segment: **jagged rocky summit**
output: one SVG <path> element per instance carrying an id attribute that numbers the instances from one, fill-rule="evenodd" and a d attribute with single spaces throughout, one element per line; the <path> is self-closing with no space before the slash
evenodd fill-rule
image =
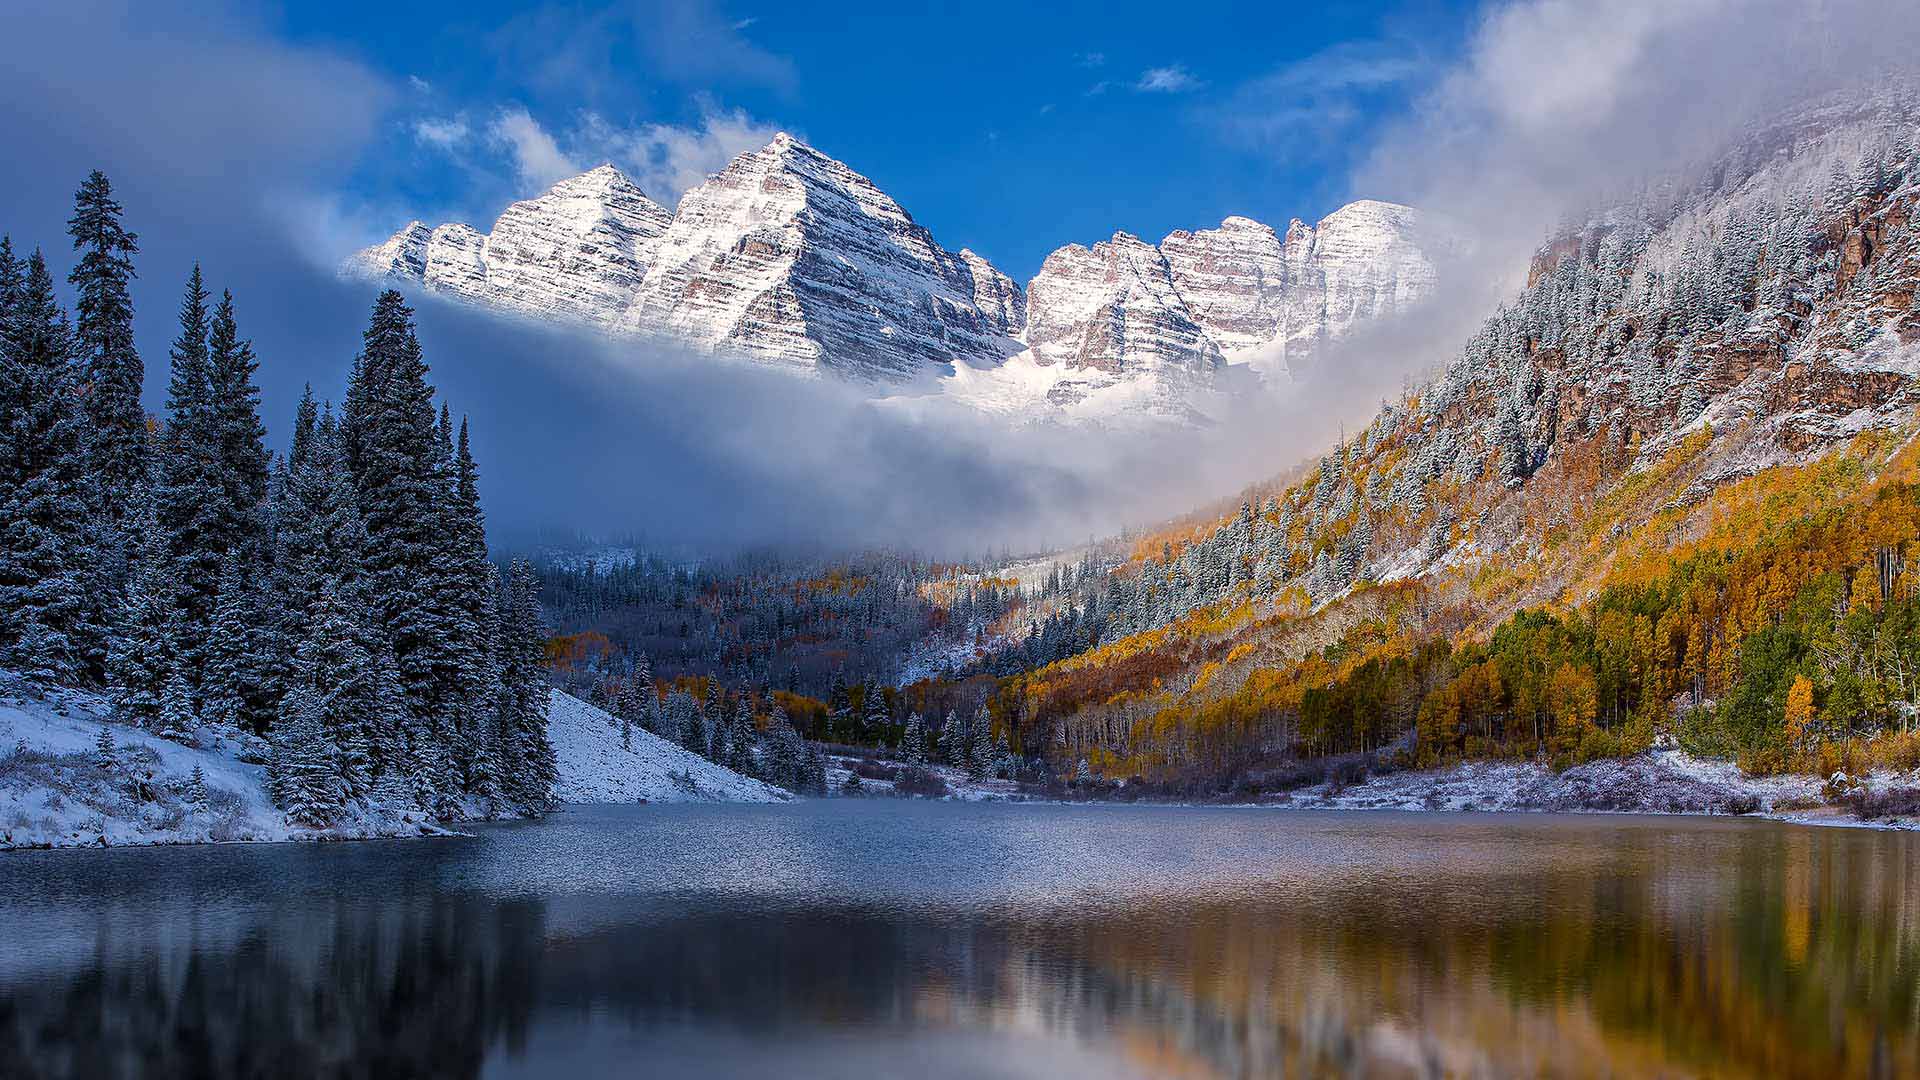
<path id="1" fill-rule="evenodd" d="M 1268 374 L 1301 374 L 1322 347 L 1364 321 L 1407 309 L 1433 288 L 1437 250 L 1416 210 L 1380 202 L 1356 201 L 1312 226 L 1294 220 L 1284 235 L 1246 217 L 1229 217 L 1216 229 L 1174 232 L 1156 247 L 1123 232 L 1090 248 L 1071 244 L 1051 254 L 1025 290 L 971 250 L 949 251 L 868 178 L 784 133 L 688 192 L 671 214 L 609 164 L 561 182 L 544 195 L 508 206 L 487 234 L 460 223 L 431 227 L 417 221 L 349 262 L 353 273 L 398 279 L 511 313 L 585 324 L 619 336 L 661 338 L 695 349 L 895 387 L 932 375 L 950 397 L 996 411 L 1182 411 L 1190 394 L 1214 387 L 1222 366 L 1241 360 Z"/>

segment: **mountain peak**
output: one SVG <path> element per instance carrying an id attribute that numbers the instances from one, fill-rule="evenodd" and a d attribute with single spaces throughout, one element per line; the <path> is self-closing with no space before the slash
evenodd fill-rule
<path id="1" fill-rule="evenodd" d="M 1156 401 L 1174 401 L 1192 387 L 1207 385 L 1227 354 L 1286 340 L 1318 340 L 1388 308 L 1427 281 L 1397 243 L 1405 208 L 1363 200 L 1328 217 L 1337 227 L 1324 237 L 1297 223 L 1283 243 L 1265 223 L 1231 214 L 1216 228 L 1174 232 L 1157 245 L 1123 228 L 1090 246 L 1068 245 L 1052 253 L 1026 290 L 970 249 L 947 250 L 894 199 L 850 167 L 782 130 L 685 194 L 673 213 L 652 202 L 613 162 L 603 162 L 505 210 L 487 235 L 463 226 L 413 224 L 357 259 L 358 271 L 403 277 L 438 291 L 518 313 L 578 321 L 614 333 L 669 338 L 704 352 L 737 355 L 785 367 L 835 372 L 865 381 L 909 380 L 960 363 L 987 371 L 1024 349 L 1086 391 L 1098 384 L 1119 390 L 1113 400 L 1133 401 L 1144 386 Z M 1376 276 L 1368 276 L 1369 252 L 1393 263 Z"/>

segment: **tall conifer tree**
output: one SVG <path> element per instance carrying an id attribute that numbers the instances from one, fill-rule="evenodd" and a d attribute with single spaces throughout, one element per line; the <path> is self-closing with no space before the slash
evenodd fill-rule
<path id="1" fill-rule="evenodd" d="M 70 353 L 72 335 L 43 258 L 37 250 L 30 258 L 11 309 L 0 362 L 0 429 L 6 432 L 6 456 L 0 482 L 0 620 L 0 663 L 43 681 L 68 683 L 96 677 L 106 645 L 99 609 L 98 553 L 88 495 L 84 428 Z"/>
<path id="2" fill-rule="evenodd" d="M 122 206 L 115 200 L 108 178 L 95 169 L 76 192 L 75 210 L 67 226 L 80 259 L 68 277 L 76 292 L 76 332 L 88 430 L 89 472 L 94 490 L 93 504 L 110 536 L 118 543 L 132 487 L 147 474 L 147 425 L 141 398 L 145 369 L 134 343 L 129 283 L 135 275 L 131 256 L 138 252 L 137 237 L 121 223 Z"/>

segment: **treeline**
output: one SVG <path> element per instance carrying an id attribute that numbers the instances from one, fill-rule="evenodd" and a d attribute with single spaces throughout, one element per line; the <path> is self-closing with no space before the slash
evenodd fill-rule
<path id="1" fill-rule="evenodd" d="M 549 551 L 533 557 L 544 603 L 561 635 L 591 634 L 605 640 L 563 661 L 599 674 L 622 676 L 637 657 L 646 657 L 659 678 L 700 677 L 822 696 L 836 674 L 871 680 L 890 677 L 911 645 L 943 624 L 944 612 L 926 596 L 927 586 L 945 579 L 954 570 L 907 555 L 872 553 L 841 560 L 756 551 L 694 563 L 675 561 L 636 551 L 597 561 Z"/>
<path id="2" fill-rule="evenodd" d="M 519 563 L 502 579 L 488 558 L 477 476 L 464 420 L 456 431 L 444 403 L 438 411 L 409 309 L 394 291 L 379 296 L 339 412 L 304 397 L 285 456 L 266 450 L 252 346 L 240 334 L 231 293 L 213 301 L 197 266 L 187 282 L 173 342 L 165 417 L 149 418 L 139 403 L 145 368 L 135 346 L 129 285 L 138 248 L 105 177 L 96 170 L 79 189 L 69 229 L 80 258 L 68 277 L 77 298 L 72 322 L 61 308 L 42 252 L 18 260 L 8 240 L 0 244 L 0 664 L 45 684 L 105 688 L 125 721 L 185 742 L 202 726 L 268 739 L 272 793 L 293 820 L 322 827 L 358 808 L 420 809 L 442 817 L 537 813 L 551 805 L 555 766 L 546 731 L 548 701 L 536 577 Z"/>

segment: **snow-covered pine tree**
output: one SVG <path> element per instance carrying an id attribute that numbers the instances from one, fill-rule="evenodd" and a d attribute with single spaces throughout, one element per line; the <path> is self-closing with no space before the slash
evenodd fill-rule
<path id="1" fill-rule="evenodd" d="M 906 724 L 901 743 L 902 758 L 908 765 L 918 767 L 924 765 L 927 759 L 926 740 L 926 731 L 920 714 L 916 711 L 910 714 Z"/>
<path id="2" fill-rule="evenodd" d="M 723 763 L 728 768 L 744 774 L 752 774 L 755 766 L 754 749 L 757 734 L 753 722 L 751 704 L 746 693 L 742 693 L 739 698 L 727 739 L 727 754 Z"/>
<path id="3" fill-rule="evenodd" d="M 256 635 L 252 620 L 253 608 L 241 577 L 240 556 L 230 552 L 222 569 L 208 638 L 204 650 L 204 673 L 202 679 L 203 718 L 209 723 L 226 727 L 239 727 L 245 719 L 258 677 L 258 659 L 252 650 Z"/>
<path id="4" fill-rule="evenodd" d="M 156 522 L 151 486 L 143 483 L 133 489 L 134 506 L 126 520 L 132 574 L 108 644 L 107 681 L 110 697 L 123 720 L 148 728 L 157 722 L 166 682 L 177 663 L 170 627 L 171 601 L 174 591 L 165 539 Z"/>
<path id="5" fill-rule="evenodd" d="M 343 798 L 364 798 L 371 790 L 375 734 L 370 728 L 381 714 L 380 681 L 374 659 L 361 644 L 360 631 L 347 601 L 328 582 L 310 618 L 308 632 L 296 650 L 294 682 L 303 707 L 318 726 L 317 737 L 326 744 Z"/>
<path id="6" fill-rule="evenodd" d="M 167 404 L 168 418 L 157 449 L 156 517 L 165 538 L 175 592 L 169 599 L 172 612 L 181 619 L 183 632 L 175 644 L 182 650 L 181 668 L 193 685 L 198 685 L 224 550 L 220 529 L 225 493 L 219 474 L 218 447 L 208 369 L 209 297 L 198 265 L 191 271 L 179 315 L 180 330 L 170 350 L 170 371 Z"/>
<path id="7" fill-rule="evenodd" d="M 346 795 L 338 775 L 338 748 L 325 736 L 321 694 L 303 680 L 295 685 L 285 699 L 272 733 L 274 793 L 289 821 L 314 828 L 325 828 L 336 822 L 345 811 Z"/>
<path id="8" fill-rule="evenodd" d="M 966 729 L 959 717 L 957 711 L 949 710 L 939 734 L 938 745 L 938 756 L 940 761 L 951 766 L 964 767 L 970 757 L 970 747 L 968 743 Z"/>
<path id="9" fill-rule="evenodd" d="M 187 740 L 196 721 L 192 692 L 183 673 L 176 669 L 169 676 L 166 682 L 154 731 L 162 737 L 179 741 Z"/>
<path id="10" fill-rule="evenodd" d="M 804 773 L 804 745 L 783 707 L 776 702 L 771 709 L 761 776 L 769 782 L 797 791 Z"/>
<path id="11" fill-rule="evenodd" d="M 494 600 L 500 590 L 497 571 L 487 556 L 484 521 L 479 501 L 477 467 L 471 455 L 467 424 L 461 421 L 457 447 L 443 447 L 442 453 L 450 455 L 450 481 L 441 498 L 445 520 L 441 543 L 435 553 L 434 583 L 442 592 L 438 610 L 446 626 L 447 640 L 436 672 L 454 729 L 463 737 L 469 787 L 476 785 L 479 773 L 496 771 L 497 764 L 478 759 L 498 752 L 493 740 L 492 705 L 497 698 L 500 673 L 494 640 L 498 630 L 498 613 Z M 450 425 L 443 411 L 441 431 Z"/>
<path id="12" fill-rule="evenodd" d="M 992 721 L 987 706 L 983 703 L 975 715 L 970 728 L 968 740 L 970 752 L 966 764 L 968 775 L 977 780 L 991 775 L 994 767 L 994 753 L 991 736 Z"/>
<path id="13" fill-rule="evenodd" d="M 22 276 L 16 268 L 6 274 L 19 282 L 0 340 L 0 478 L 0 663 L 34 680 L 49 683 L 72 683 L 91 678 L 105 658 L 105 633 L 100 608 L 103 590 L 89 489 L 84 431 L 70 354 L 71 337 L 42 254 L 33 253 Z"/>
<path id="14" fill-rule="evenodd" d="M 141 400 L 145 368 L 135 346 L 129 282 L 135 275 L 131 256 L 138 252 L 137 237 L 121 223 L 122 210 L 105 175 L 94 169 L 78 189 L 68 229 L 80 258 L 68 277 L 76 296 L 76 334 L 82 380 L 86 383 L 87 471 L 92 509 L 113 544 L 123 542 L 122 527 L 132 488 L 147 474 L 148 428 Z"/>
<path id="15" fill-rule="evenodd" d="M 836 668 L 831 679 L 827 700 L 828 728 L 826 738 L 830 741 L 834 740 L 853 741 L 853 711 L 849 687 L 844 674 L 844 669 Z"/>
<path id="16" fill-rule="evenodd" d="M 794 789 L 800 793 L 818 797 L 825 797 L 827 789 L 827 780 L 825 756 L 817 746 L 808 744 L 804 748 L 805 767 L 801 783 Z M 796 731 L 795 740 L 800 739 Z"/>
<path id="17" fill-rule="evenodd" d="M 95 742 L 95 763 L 101 770 L 113 770 L 117 764 L 116 742 L 111 729 L 105 724 L 101 724 Z"/>
<path id="18" fill-rule="evenodd" d="M 448 697 L 439 675 L 451 669 L 459 651 L 443 615 L 440 590 L 420 587 L 433 576 L 436 553 L 443 547 L 440 454 L 428 369 L 414 332 L 412 314 L 397 291 L 387 290 L 378 297 L 349 386 L 342 433 L 345 463 L 353 479 L 367 538 L 362 563 L 367 578 L 372 608 L 391 645 L 411 714 L 445 739 L 452 725 Z"/>
<path id="19" fill-rule="evenodd" d="M 892 723 L 883 688 L 878 683 L 867 685 L 863 693 L 862 738 L 867 742 L 877 744 L 884 742 L 888 736 Z"/>
<path id="20" fill-rule="evenodd" d="M 186 795 L 189 808 L 195 814 L 203 816 L 209 811 L 210 794 L 204 770 L 200 764 L 196 763 L 190 776 Z"/>
<path id="21" fill-rule="evenodd" d="M 212 315 L 208 346 L 208 376 L 218 475 L 225 491 L 216 531 L 221 549 L 240 562 L 243 579 L 254 580 L 265 569 L 268 552 L 265 508 L 268 492 L 270 466 L 265 444 L 266 431 L 259 412 L 260 393 L 254 379 L 259 366 L 250 342 L 240 338 L 231 293 L 224 291 Z"/>
<path id="22" fill-rule="evenodd" d="M 542 813 L 551 808 L 557 776 L 557 761 L 548 734 L 550 695 L 543 658 L 545 635 L 537 592 L 538 583 L 530 562 L 516 559 L 509 567 L 500 602 L 499 626 L 501 755 L 504 767 L 503 786 L 523 813 Z"/>
<path id="23" fill-rule="evenodd" d="M 726 707 L 723 691 L 718 678 L 709 679 L 706 697 L 700 711 L 701 719 L 700 745 L 695 751 L 716 762 L 724 758 L 725 750 L 724 741 L 727 728 L 730 722 L 730 714 Z"/>

